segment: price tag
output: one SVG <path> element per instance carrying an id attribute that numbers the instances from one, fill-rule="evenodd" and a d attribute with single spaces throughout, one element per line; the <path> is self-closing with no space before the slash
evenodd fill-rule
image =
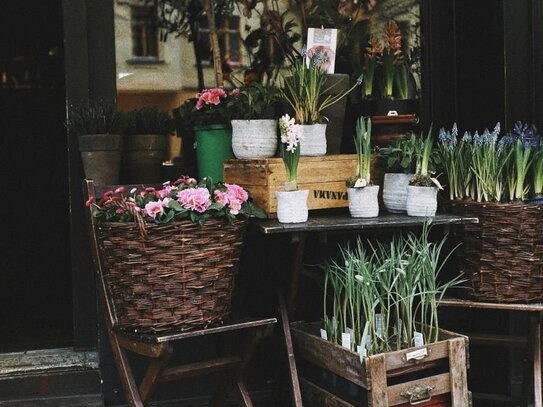
<path id="1" fill-rule="evenodd" d="M 342 347 L 343 347 L 350 350 L 351 348 L 351 335 L 348 333 L 342 333 L 341 339 L 342 343 Z"/>
<path id="2" fill-rule="evenodd" d="M 417 347 L 424 346 L 424 338 L 422 333 L 415 331 L 413 341 L 414 339 L 414 346 Z"/>
<path id="3" fill-rule="evenodd" d="M 321 339 L 328 340 L 327 331 L 324 329 L 320 329 L 320 333 Z"/>

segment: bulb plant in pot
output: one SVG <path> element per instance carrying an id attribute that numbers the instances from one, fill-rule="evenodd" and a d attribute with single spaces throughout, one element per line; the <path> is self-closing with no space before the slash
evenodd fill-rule
<path id="1" fill-rule="evenodd" d="M 277 201 L 277 215 L 279 223 L 297 223 L 306 222 L 308 217 L 308 201 L 309 190 L 298 190 L 297 183 L 297 177 L 298 165 L 300 157 L 300 142 L 303 138 L 302 129 L 300 125 L 296 123 L 294 118 L 290 118 L 288 114 L 284 114 L 279 120 L 280 140 L 280 150 L 286 172 L 287 179 L 283 191 L 276 191 L 275 194 Z"/>
<path id="2" fill-rule="evenodd" d="M 361 76 L 352 87 L 343 92 L 332 93 L 330 87 L 326 85 L 328 75 L 315 58 L 309 61 L 304 51 L 301 58 L 293 58 L 288 73 L 283 80 L 284 86 L 279 89 L 281 98 L 291 110 L 296 123 L 302 125 L 304 137 L 300 147 L 300 155 L 305 156 L 321 156 L 327 153 L 326 131 L 326 119 L 323 115 L 323 111 L 341 100 L 363 82 Z"/>
<path id="3" fill-rule="evenodd" d="M 189 99 L 174 111 L 178 127 L 186 128 L 190 126 L 190 130 L 193 134 L 196 151 L 196 159 L 198 178 L 210 177 L 216 181 L 221 181 L 223 177 L 223 160 L 234 158 L 232 150 L 232 130 L 230 122 L 230 112 L 228 108 L 229 101 L 240 91 L 236 88 L 230 91 L 219 88 L 214 88 L 203 90 L 194 97 Z"/>
<path id="4" fill-rule="evenodd" d="M 228 108 L 231 113 L 232 139 L 232 149 L 236 158 L 241 159 L 266 158 L 274 156 L 277 150 L 277 122 L 273 106 L 275 94 L 275 88 L 272 86 L 267 86 L 253 81 L 244 87 L 240 88 L 239 93 L 232 97 L 228 104 Z"/>
<path id="5" fill-rule="evenodd" d="M 352 217 L 368 218 L 373 217 L 377 217 L 379 213 L 379 206 L 378 199 L 379 185 L 371 185 L 371 118 L 360 116 L 357 122 L 354 138 L 357 159 L 355 176 L 349 179 L 347 182 L 348 201 L 349 211 Z"/>
<path id="6" fill-rule="evenodd" d="M 138 183 L 158 183 L 162 178 L 162 164 L 166 157 L 168 145 L 168 134 L 172 132 L 172 126 L 170 116 L 166 113 L 152 107 L 146 107 L 124 113 L 125 127 L 125 152 L 124 161 L 126 172 L 127 183 L 135 184 Z"/>
<path id="7" fill-rule="evenodd" d="M 109 104 L 98 101 L 90 101 L 77 105 L 71 106 L 68 110 L 68 118 L 66 123 L 69 133 L 77 136 L 79 149 L 84 169 L 85 178 L 94 180 L 96 184 L 119 184 L 123 142 L 123 118 L 114 105 Z"/>
<path id="8" fill-rule="evenodd" d="M 435 216 L 437 209 L 437 195 L 438 191 L 443 189 L 437 178 L 432 177 L 429 167 L 433 149 L 433 138 L 430 129 L 427 135 L 422 141 L 422 143 L 417 143 L 416 154 L 416 169 L 415 174 L 411 179 L 407 188 L 406 210 L 409 216 Z"/>

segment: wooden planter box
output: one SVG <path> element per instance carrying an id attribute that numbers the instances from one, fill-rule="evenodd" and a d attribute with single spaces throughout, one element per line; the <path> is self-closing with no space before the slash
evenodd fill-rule
<path id="1" fill-rule="evenodd" d="M 305 406 L 330 406 L 347 407 L 362 406 L 377 407 L 418 405 L 420 407 L 440 406 L 467 407 L 471 405 L 467 384 L 468 352 L 468 340 L 465 336 L 445 331 L 440 332 L 441 340 L 427 346 L 379 354 L 363 358 L 365 363 L 361 363 L 360 355 L 331 342 L 320 338 L 319 330 L 323 325 L 319 322 L 314 323 L 296 322 L 291 324 L 295 353 L 298 362 L 307 363 L 311 366 L 316 366 L 336 375 L 350 383 L 365 389 L 363 399 L 356 402 L 348 401 L 315 383 L 312 379 L 301 375 L 300 382 Z M 427 356 L 420 360 L 413 359 L 413 351 L 426 350 Z M 417 393 L 417 389 L 428 389 L 410 399 L 409 394 Z"/>
<path id="2" fill-rule="evenodd" d="M 342 155 L 331 155 L 316 157 L 300 157 L 298 169 L 298 189 L 309 189 L 308 205 L 310 210 L 319 209 L 348 207 L 346 180 L 354 175 L 356 170 L 356 154 L 344 154 Z M 282 158 L 267 158 L 265 159 L 233 159 L 224 161 L 224 182 L 229 183 L 235 183 L 248 190 L 256 205 L 263 209 L 271 217 L 276 217 L 277 203 L 274 192 L 282 189 L 286 180 L 286 173 Z M 382 185 L 382 179 L 383 173 L 377 157 L 372 157 L 372 180 L 375 185 Z"/>

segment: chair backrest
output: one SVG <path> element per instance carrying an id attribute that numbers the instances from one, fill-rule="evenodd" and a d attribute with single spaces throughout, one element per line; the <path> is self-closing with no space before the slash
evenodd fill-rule
<path id="1" fill-rule="evenodd" d="M 89 236 L 92 257 L 95 268 L 98 292 L 103 306 L 105 309 L 106 318 L 108 323 L 113 328 L 117 323 L 114 310 L 114 304 L 106 293 L 107 293 L 103 270 L 103 264 L 100 252 L 96 233 L 97 229 L 96 220 L 93 214 L 92 205 L 87 205 L 86 215 L 87 219 L 87 228 Z M 142 189 L 144 185 L 95 185 L 93 180 L 84 179 L 83 184 L 83 194 L 87 202 L 92 197 L 95 201 L 100 199 L 106 191 L 115 190 L 120 187 L 124 187 L 127 191 L 135 187 Z"/>

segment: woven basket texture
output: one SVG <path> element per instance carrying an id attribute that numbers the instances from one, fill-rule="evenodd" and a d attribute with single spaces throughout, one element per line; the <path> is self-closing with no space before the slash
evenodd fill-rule
<path id="1" fill-rule="evenodd" d="M 520 203 L 488 203 L 464 202 L 450 204 L 451 212 L 465 216 L 474 216 L 479 218 L 479 224 L 465 225 L 463 229 L 456 229 L 462 244 L 457 252 L 461 269 L 466 272 L 471 284 L 470 297 L 479 301 L 508 303 L 513 302 L 531 303 L 543 301 L 543 205 L 532 205 Z"/>
<path id="2" fill-rule="evenodd" d="M 148 238 L 144 241 L 137 226 L 132 223 L 102 223 L 98 225 L 97 236 L 107 294 L 112 310 L 116 328 L 132 332 L 151 333 L 161 333 L 169 331 L 182 331 L 211 325 L 219 322 L 229 314 L 235 274 L 237 273 L 244 230 L 247 224 L 247 220 L 236 220 L 232 226 L 222 220 L 208 219 L 203 227 L 188 221 L 176 221 L 165 225 L 147 224 Z"/>

